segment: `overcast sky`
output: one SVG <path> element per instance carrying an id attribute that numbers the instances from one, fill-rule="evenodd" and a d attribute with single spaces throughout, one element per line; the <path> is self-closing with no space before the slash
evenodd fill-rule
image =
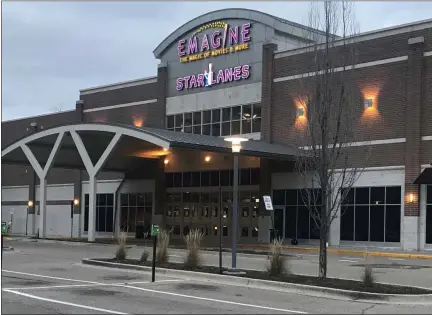
<path id="1" fill-rule="evenodd" d="M 58 108 L 65 110 L 73 109 L 79 97 L 79 89 L 156 75 L 156 62 L 152 53 L 155 47 L 174 30 L 191 19 L 210 11 L 226 8 L 246 8 L 258 10 L 306 25 L 309 2 L 288 2 L 252 1 L 236 2 L 232 1 L 218 2 L 99 2 L 30 2 L 2 1 L 2 120 L 6 120 L 48 113 Z M 359 2 L 355 4 L 356 16 L 361 32 L 432 18 L 432 2 L 388 2 Z"/>

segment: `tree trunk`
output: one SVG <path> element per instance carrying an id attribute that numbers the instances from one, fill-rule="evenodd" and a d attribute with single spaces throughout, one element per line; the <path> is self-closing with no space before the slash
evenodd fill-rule
<path id="1" fill-rule="evenodd" d="M 320 234 L 320 242 L 319 263 L 319 278 L 321 279 L 325 279 L 327 275 L 327 225 L 322 217 L 321 221 Z"/>

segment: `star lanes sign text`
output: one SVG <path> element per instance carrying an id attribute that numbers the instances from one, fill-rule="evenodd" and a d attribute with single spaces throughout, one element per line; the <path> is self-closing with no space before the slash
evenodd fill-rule
<path id="1" fill-rule="evenodd" d="M 178 41 L 178 54 L 181 63 L 190 62 L 216 56 L 248 50 L 251 39 L 251 23 L 247 23 L 231 27 L 226 23 L 222 21 L 217 21 L 202 26 L 194 32 L 191 38 L 187 39 L 182 39 Z M 213 28 L 222 29 L 220 30 L 215 30 L 213 33 L 200 35 L 202 32 Z"/>
<path id="2" fill-rule="evenodd" d="M 210 87 L 214 85 L 224 83 L 243 80 L 250 78 L 250 65 L 245 65 L 239 66 L 223 69 L 217 71 L 213 71 L 212 63 L 203 73 L 190 75 L 188 76 L 177 78 L 176 83 L 176 87 L 177 91 L 181 91 L 185 89 L 189 89 L 201 87 Z"/>

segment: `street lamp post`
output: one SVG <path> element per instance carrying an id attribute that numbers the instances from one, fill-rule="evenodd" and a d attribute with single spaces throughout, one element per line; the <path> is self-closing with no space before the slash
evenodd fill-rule
<path id="1" fill-rule="evenodd" d="M 231 142 L 231 146 L 234 157 L 233 173 L 233 214 L 232 237 L 232 266 L 230 271 L 229 269 L 229 273 L 237 273 L 236 258 L 237 233 L 238 221 L 238 174 L 239 170 L 238 163 L 238 154 L 241 150 L 241 143 L 249 140 L 247 138 L 235 137 L 229 137 L 224 139 L 226 141 Z"/>

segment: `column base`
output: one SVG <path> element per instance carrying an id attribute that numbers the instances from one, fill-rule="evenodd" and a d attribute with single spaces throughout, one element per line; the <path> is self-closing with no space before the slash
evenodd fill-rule
<path id="1" fill-rule="evenodd" d="M 401 241 L 402 249 L 405 251 L 416 251 L 420 250 L 419 243 L 419 217 L 415 216 L 403 216 L 403 232 L 401 236 L 402 237 Z"/>

